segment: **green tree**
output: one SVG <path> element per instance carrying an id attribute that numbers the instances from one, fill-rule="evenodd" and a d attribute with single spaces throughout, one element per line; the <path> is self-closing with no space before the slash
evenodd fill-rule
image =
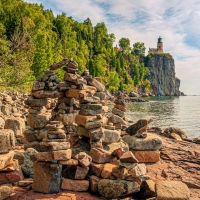
<path id="1" fill-rule="evenodd" d="M 145 52 L 146 48 L 145 49 L 144 43 L 137 42 L 133 44 L 132 54 L 133 52 L 133 54 L 138 56 L 143 57 L 145 56 Z"/>
<path id="2" fill-rule="evenodd" d="M 129 53 L 130 49 L 130 40 L 127 38 L 121 38 L 119 41 L 119 45 L 123 52 L 125 53 Z"/>

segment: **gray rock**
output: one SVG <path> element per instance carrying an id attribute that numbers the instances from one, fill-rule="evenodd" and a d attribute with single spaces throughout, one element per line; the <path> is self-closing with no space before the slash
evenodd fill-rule
<path id="1" fill-rule="evenodd" d="M 54 164 L 46 162 L 37 162 L 35 163 L 34 164 L 34 176 L 32 188 L 34 191 L 44 193 L 58 193 L 60 190 L 61 177 L 62 165 L 60 164 Z"/>
<path id="2" fill-rule="evenodd" d="M 12 130 L 8 129 L 0 129 L 0 153 L 7 153 L 11 150 L 15 148 L 15 139 L 14 132 Z"/>
<path id="3" fill-rule="evenodd" d="M 166 128 L 163 133 L 163 136 L 170 138 L 171 138 L 171 134 L 173 133 L 177 134 L 183 139 L 187 138 L 187 133 L 183 130 L 177 127 L 168 127 L 170 128 Z"/>
<path id="4" fill-rule="evenodd" d="M 104 142 L 103 148 L 107 151 L 112 152 L 117 149 L 120 148 L 122 148 L 125 152 L 129 151 L 129 145 L 127 143 L 120 139 L 120 141 L 119 142 L 115 142 L 110 144 L 105 144 Z"/>
<path id="5" fill-rule="evenodd" d="M 28 148 L 23 154 L 24 154 L 24 161 L 22 165 L 21 166 L 22 170 L 24 174 L 29 175 L 29 176 L 34 174 L 33 165 L 33 163 L 31 159 L 32 156 L 38 153 L 38 151 L 36 151 L 36 150 L 32 148 Z"/>
<path id="6" fill-rule="evenodd" d="M 124 142 L 126 142 L 129 146 L 130 149 L 135 150 L 157 150 L 161 148 L 162 146 L 162 141 L 160 137 L 153 134 L 148 133 L 146 138 L 139 138 L 134 136 L 126 135 L 122 138 Z"/>
<path id="7" fill-rule="evenodd" d="M 109 144 L 118 142 L 120 138 L 120 132 L 116 130 L 103 129 L 103 136 L 102 141 L 103 143 L 107 143 Z"/>
<path id="8" fill-rule="evenodd" d="M 97 91 L 100 92 L 104 92 L 105 90 L 105 86 L 95 79 L 93 78 L 89 79 L 88 80 L 88 85 L 90 85 L 96 87 Z"/>
<path id="9" fill-rule="evenodd" d="M 119 116 L 123 118 L 124 117 L 124 113 L 126 113 L 116 108 L 113 108 L 112 111 L 112 113 Z"/>
<path id="10" fill-rule="evenodd" d="M 137 121 L 138 122 L 130 126 L 126 129 L 126 132 L 131 135 L 135 135 L 137 132 L 138 131 L 143 130 L 148 128 L 148 124 L 153 121 L 151 120 L 153 119 L 147 118 L 143 118 L 145 119 L 141 119 Z"/>
<path id="11" fill-rule="evenodd" d="M 118 198 L 134 193 L 138 192 L 140 191 L 140 187 L 137 183 L 129 181 L 121 180 L 117 180 L 101 179 L 98 183 L 98 192 L 104 197 L 109 199 Z"/>

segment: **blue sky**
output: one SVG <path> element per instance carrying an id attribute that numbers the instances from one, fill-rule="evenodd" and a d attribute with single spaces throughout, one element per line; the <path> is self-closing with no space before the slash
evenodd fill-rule
<path id="1" fill-rule="evenodd" d="M 72 16 L 75 20 L 82 21 L 89 17 L 94 25 L 99 22 L 105 22 L 108 29 L 109 33 L 114 33 L 116 37 L 116 45 L 121 37 L 125 37 L 131 39 L 131 45 L 136 42 L 144 42 L 146 47 L 146 54 L 149 47 L 156 47 L 157 37 L 162 36 L 163 40 L 164 51 L 172 54 L 175 60 L 176 76 L 181 79 L 181 86 L 180 90 L 189 95 L 192 94 L 200 95 L 200 0 L 119 0 L 24 0 L 27 2 L 43 4 L 45 8 L 51 8 L 55 15 L 64 12 L 69 16 Z"/>

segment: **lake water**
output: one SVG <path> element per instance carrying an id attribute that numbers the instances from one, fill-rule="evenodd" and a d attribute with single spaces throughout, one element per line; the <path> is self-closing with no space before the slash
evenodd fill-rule
<path id="1" fill-rule="evenodd" d="M 139 103 L 128 103 L 127 106 L 127 114 L 126 112 L 127 117 L 135 122 L 139 119 L 147 117 L 147 118 L 153 118 L 153 122 L 150 124 L 150 128 L 156 126 L 161 128 L 165 128 L 171 126 L 173 126 L 181 128 L 187 132 L 189 138 L 200 137 L 200 96 L 181 96 L 179 97 L 152 97 L 144 98 L 150 101 L 149 102 Z"/>

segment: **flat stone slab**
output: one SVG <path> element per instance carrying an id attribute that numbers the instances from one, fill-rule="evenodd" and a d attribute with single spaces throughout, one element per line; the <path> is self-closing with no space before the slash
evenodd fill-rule
<path id="1" fill-rule="evenodd" d="M 147 133 L 147 137 L 145 138 L 139 138 L 134 136 L 126 135 L 122 138 L 124 142 L 126 142 L 129 146 L 130 149 L 135 150 L 157 150 L 161 149 L 162 145 L 162 141 L 160 137 L 154 134 Z"/>
<path id="2" fill-rule="evenodd" d="M 104 197 L 108 199 L 110 199 L 122 197 L 127 195 L 130 194 L 141 191 L 140 190 L 140 186 L 136 183 L 131 181 L 119 180 L 115 180 L 103 179 L 98 182 L 98 192 Z"/>
<path id="3" fill-rule="evenodd" d="M 190 192 L 187 186 L 187 185 L 180 181 L 163 181 L 156 183 L 155 189 L 156 187 L 157 200 L 189 200 L 190 198 Z"/>

